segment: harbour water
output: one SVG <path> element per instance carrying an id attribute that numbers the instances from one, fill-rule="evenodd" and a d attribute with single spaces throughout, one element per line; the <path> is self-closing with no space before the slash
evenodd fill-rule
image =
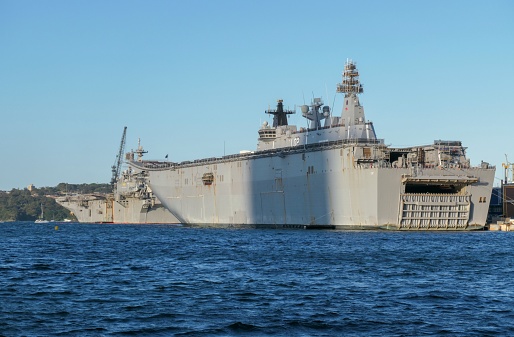
<path id="1" fill-rule="evenodd" d="M 21 223 L 0 223 L 0 336 L 45 335 L 222 336 L 242 335 L 321 336 L 349 335 L 354 336 L 503 336 L 514 335 L 514 234 L 510 232 L 418 232 L 202 229 L 168 225 L 37 224 Z"/>

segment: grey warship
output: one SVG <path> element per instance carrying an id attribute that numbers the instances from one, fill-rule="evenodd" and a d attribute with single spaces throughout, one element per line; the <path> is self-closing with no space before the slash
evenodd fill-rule
<path id="1" fill-rule="evenodd" d="M 113 170 L 113 176 L 111 180 L 113 192 L 106 194 L 80 194 L 68 195 L 56 198 L 56 202 L 70 211 L 76 217 L 79 222 L 90 223 L 148 224 L 175 224 L 179 221 L 165 208 L 152 192 L 147 182 L 147 176 L 144 172 L 135 170 L 131 168 L 121 171 L 122 158 L 126 134 L 125 126 L 120 147 Z M 139 141 L 136 151 L 131 151 L 132 156 L 128 159 L 141 161 L 145 152 Z"/>
<path id="2" fill-rule="evenodd" d="M 129 224 L 177 224 L 178 220 L 168 211 L 154 195 L 146 182 L 146 178 L 144 174 L 127 169 L 121 172 L 120 176 L 112 193 L 106 194 L 76 194 L 63 196 L 56 198 L 56 202 L 70 211 L 77 219 L 80 223 L 106 223 Z"/>
<path id="3" fill-rule="evenodd" d="M 127 161 L 134 169 L 147 174 L 150 187 L 160 201 L 181 223 L 196 226 L 237 227 L 368 229 L 417 230 L 477 230 L 485 227 L 495 168 L 484 162 L 477 166 L 472 166 L 461 141 L 436 140 L 432 144 L 401 148 L 386 146 L 383 139 L 376 138 L 374 124 L 366 119 L 359 97 L 363 90 L 355 63 L 347 59 L 342 76 L 342 82 L 337 85 L 336 91 L 344 96 L 341 116 L 334 116 L 329 106 L 324 105 L 320 98 L 314 98 L 311 104 L 301 106 L 301 115 L 309 121 L 309 127 L 303 128 L 288 124 L 288 115 L 296 112 L 284 109 L 283 101 L 279 100 L 276 108 L 264 111 L 273 117 L 273 124 L 263 123 L 258 132 L 258 143 L 255 151 L 178 163 L 157 161 Z"/>

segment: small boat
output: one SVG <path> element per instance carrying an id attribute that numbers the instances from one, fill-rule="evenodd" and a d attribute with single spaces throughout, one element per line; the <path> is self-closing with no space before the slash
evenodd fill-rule
<path id="1" fill-rule="evenodd" d="M 39 218 L 35 220 L 35 223 L 49 223 L 49 221 L 48 220 L 44 220 L 44 217 L 43 204 L 41 204 L 41 214 Z"/>

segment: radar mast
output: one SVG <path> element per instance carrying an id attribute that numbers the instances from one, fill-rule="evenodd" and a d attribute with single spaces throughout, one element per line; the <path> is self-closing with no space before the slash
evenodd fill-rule
<path id="1" fill-rule="evenodd" d="M 265 113 L 274 115 L 273 122 L 273 127 L 283 126 L 287 126 L 288 125 L 287 116 L 289 114 L 293 114 L 296 112 L 292 110 L 284 110 L 283 107 L 283 101 L 284 100 L 280 99 L 277 102 L 277 108 L 278 109 L 274 110 L 269 109 L 265 111 Z"/>
<path id="2" fill-rule="evenodd" d="M 347 58 L 342 75 L 342 82 L 337 84 L 337 93 L 344 93 L 344 97 L 343 108 L 341 116 L 342 123 L 346 127 L 346 139 L 376 139 L 376 137 L 372 123 L 365 120 L 364 108 L 360 105 L 358 94 L 363 93 L 363 88 L 359 78 L 359 73 L 356 67 L 356 63 Z M 362 130 L 366 130 L 364 134 Z"/>
<path id="3" fill-rule="evenodd" d="M 363 93 L 363 89 L 362 85 L 359 80 L 359 74 L 355 64 L 351 59 L 347 59 L 346 64 L 345 62 L 344 70 L 342 74 L 342 82 L 337 84 L 337 93 L 344 93 L 346 98 L 351 94 L 358 94 Z"/>
<path id="4" fill-rule="evenodd" d="M 145 151 L 142 146 L 140 140 L 140 138 L 138 138 L 138 147 L 136 151 L 134 151 L 137 155 L 137 160 L 138 162 L 142 162 L 142 158 L 145 153 L 148 153 L 148 151 Z"/>

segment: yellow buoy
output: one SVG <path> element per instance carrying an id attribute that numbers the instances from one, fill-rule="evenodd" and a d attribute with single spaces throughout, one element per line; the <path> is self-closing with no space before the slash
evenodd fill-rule
<path id="1" fill-rule="evenodd" d="M 53 228 L 56 230 L 60 229 L 59 228 L 57 225 Z"/>

